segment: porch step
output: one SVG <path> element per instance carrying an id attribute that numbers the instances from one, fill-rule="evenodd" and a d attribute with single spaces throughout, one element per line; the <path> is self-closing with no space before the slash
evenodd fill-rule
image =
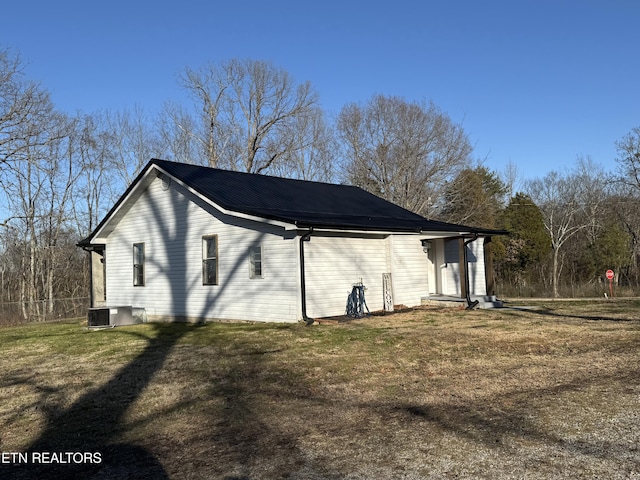
<path id="1" fill-rule="evenodd" d="M 460 306 L 462 304 L 466 304 L 466 299 L 464 298 L 441 295 L 434 295 L 427 297 L 423 297 L 421 303 L 424 305 Z M 477 301 L 479 302 L 476 308 L 484 309 L 495 308 L 499 308 L 503 307 L 503 302 L 497 299 L 495 295 L 489 296 L 470 295 L 471 301 Z"/>
<path id="2" fill-rule="evenodd" d="M 472 301 L 479 301 L 478 308 L 484 309 L 495 308 L 499 308 L 503 307 L 503 302 L 497 299 L 498 298 L 494 295 L 490 296 L 472 296 L 470 297 Z"/>

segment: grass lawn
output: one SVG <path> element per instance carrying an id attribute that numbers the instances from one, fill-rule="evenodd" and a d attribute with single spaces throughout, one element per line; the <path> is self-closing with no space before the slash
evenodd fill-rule
<path id="1" fill-rule="evenodd" d="M 0 328 L 0 478 L 296 479 L 563 478 L 640 478 L 640 301 L 611 301 L 538 303 L 536 310 L 495 310 L 421 309 L 384 316 L 373 316 L 337 325 L 233 324 L 148 324 L 89 332 L 80 321 Z"/>

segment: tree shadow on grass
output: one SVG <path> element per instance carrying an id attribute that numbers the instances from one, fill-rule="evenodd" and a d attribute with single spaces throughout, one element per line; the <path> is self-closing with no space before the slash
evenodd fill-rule
<path id="1" fill-rule="evenodd" d="M 591 321 L 607 321 L 619 323 L 632 322 L 638 322 L 640 319 L 637 315 L 632 315 L 632 311 L 635 314 L 640 303 L 636 301 L 628 302 L 628 307 L 621 308 L 626 315 L 617 317 L 608 315 L 588 314 L 580 312 L 575 312 L 565 313 L 560 310 L 555 309 L 547 304 L 540 308 L 532 309 L 526 307 L 510 306 L 511 309 L 525 311 L 530 314 L 557 320 L 568 319 Z M 619 305 L 627 305 L 626 303 L 618 304 L 614 301 L 610 303 L 597 300 L 596 305 L 600 304 L 610 309 L 614 308 Z"/>
<path id="2" fill-rule="evenodd" d="M 48 405 L 44 396 L 37 407 L 43 411 L 46 418 L 43 432 L 25 451 L 27 462 L 0 465 L 0 478 L 32 479 L 71 479 L 75 478 L 90 479 L 124 478 L 157 479 L 168 478 L 163 466 L 150 452 L 141 446 L 119 443 L 118 439 L 123 430 L 123 420 L 127 411 L 148 385 L 156 372 L 161 369 L 167 357 L 180 338 L 199 325 L 192 324 L 154 324 L 149 326 L 154 333 L 141 353 L 119 370 L 108 382 L 87 392 L 66 409 Z"/>
<path id="3" fill-rule="evenodd" d="M 219 354 L 219 360 L 223 374 L 207 384 L 207 399 L 212 400 L 205 415 L 211 423 L 207 429 L 202 429 L 195 443 L 215 461 L 197 471 L 196 478 L 218 478 L 226 480 L 245 480 L 263 478 L 308 478 L 337 479 L 343 477 L 333 472 L 330 465 L 326 465 L 309 455 L 299 441 L 299 425 L 289 423 L 289 415 L 294 414 L 287 409 L 291 402 L 304 402 L 309 400 L 310 392 L 301 373 L 273 363 L 271 355 L 277 355 L 282 350 L 260 340 L 234 344 L 234 350 Z"/>
<path id="4" fill-rule="evenodd" d="M 574 434 L 563 431 L 556 431 L 541 424 L 536 412 L 537 399 L 544 399 L 548 402 L 554 402 L 567 396 L 578 394 L 590 387 L 602 387 L 617 382 L 638 385 L 639 372 L 637 368 L 629 368 L 607 375 L 596 377 L 576 378 L 568 382 L 548 387 L 527 389 L 500 396 L 493 401 L 489 400 L 432 404 L 426 403 L 405 404 L 392 406 L 389 411 L 391 416 L 398 414 L 406 421 L 428 424 L 467 440 L 489 448 L 510 451 L 521 443 L 538 445 L 550 452 L 555 451 L 563 452 L 571 458 L 590 457 L 594 460 L 616 462 L 620 467 L 636 471 L 640 465 L 640 459 L 629 439 L 601 432 L 596 435 L 583 434 L 580 438 L 574 438 Z M 589 405 L 593 409 L 597 405 Z"/>

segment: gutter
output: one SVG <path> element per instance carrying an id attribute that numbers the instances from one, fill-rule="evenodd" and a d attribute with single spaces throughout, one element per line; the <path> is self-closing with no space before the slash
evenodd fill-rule
<path id="1" fill-rule="evenodd" d="M 309 317 L 307 314 L 306 306 L 306 289 L 304 261 L 304 242 L 309 241 L 311 236 L 314 231 L 313 227 L 309 227 L 308 233 L 300 236 L 300 243 L 299 247 L 300 259 L 300 269 L 301 291 L 301 296 L 302 318 L 308 327 L 314 323 L 314 319 Z"/>
<path id="2" fill-rule="evenodd" d="M 465 289 L 467 305 L 466 310 L 472 310 L 479 304 L 479 300 L 472 301 L 470 297 L 470 289 L 469 268 L 467 246 L 474 241 L 478 239 L 479 236 L 478 233 L 474 233 L 473 237 L 469 238 L 468 240 L 464 241 L 463 248 L 463 258 L 465 270 Z"/>
<path id="3" fill-rule="evenodd" d="M 76 242 L 76 246 L 80 248 L 86 252 L 90 252 L 98 250 L 104 250 L 106 245 L 104 244 L 94 244 L 90 243 L 88 239 L 84 239 L 77 243 Z"/>

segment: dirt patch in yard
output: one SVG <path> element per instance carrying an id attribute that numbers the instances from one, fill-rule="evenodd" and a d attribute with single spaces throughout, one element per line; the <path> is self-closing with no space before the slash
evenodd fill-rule
<path id="1" fill-rule="evenodd" d="M 78 323 L 0 329 L 3 356 L 0 360 L 0 451 L 30 453 L 53 447 L 61 451 L 100 451 L 103 462 L 96 465 L 0 465 L 0 472 L 27 479 L 35 474 L 67 476 L 80 472 L 85 478 L 218 478 L 222 479 L 521 478 L 640 478 L 639 430 L 640 410 L 640 306 L 638 302 L 606 302 L 538 303 L 535 309 L 466 311 L 457 309 L 421 309 L 381 316 L 372 316 L 332 325 L 311 326 L 272 324 L 144 325 L 87 333 Z"/>

